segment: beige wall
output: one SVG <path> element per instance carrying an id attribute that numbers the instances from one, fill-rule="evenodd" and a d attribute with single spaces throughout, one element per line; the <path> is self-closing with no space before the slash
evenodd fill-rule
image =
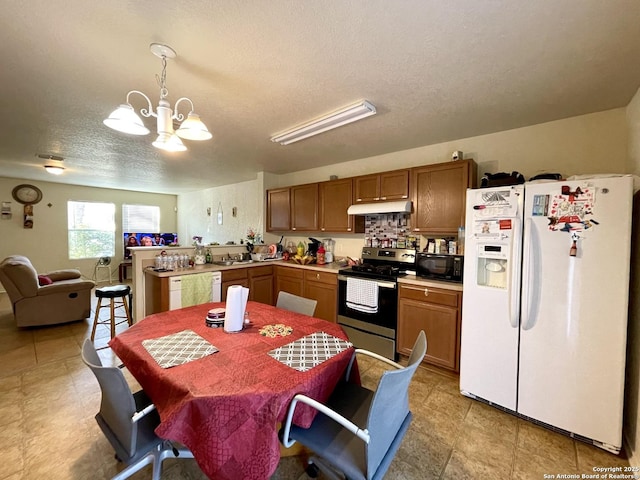
<path id="1" fill-rule="evenodd" d="M 626 377 L 624 437 L 631 465 L 640 466 L 640 419 L 638 413 L 640 385 L 640 195 L 636 194 L 634 205 L 634 220 L 632 246 L 632 258 L 630 292 L 629 321 Z M 636 174 L 640 174 L 640 89 L 626 108 L 627 121 L 628 127 L 629 171 Z"/>
<path id="2" fill-rule="evenodd" d="M 183 240 L 182 245 L 190 244 L 193 236 L 202 236 L 205 244 L 216 242 L 223 245 L 230 241 L 238 243 L 246 238 L 247 228 L 255 228 L 260 233 L 264 233 L 263 213 L 265 209 L 264 202 L 265 201 L 263 176 L 261 172 L 256 180 L 244 182 L 237 184 L 218 187 L 180 195 L 178 199 L 178 232 Z M 221 226 L 217 221 L 218 209 L 222 209 L 223 219 Z M 236 210 L 236 217 L 232 216 L 234 206 Z M 207 208 L 211 208 L 211 214 L 207 214 Z"/>
<path id="3" fill-rule="evenodd" d="M 116 239 L 122 238 L 122 204 L 158 205 L 161 209 L 161 231 L 176 232 L 176 196 L 172 195 L 150 194 L 128 191 L 87 187 L 0 177 L 0 202 L 11 201 L 12 220 L 0 220 L 0 231 L 2 240 L 0 244 L 0 260 L 11 254 L 21 254 L 29 257 L 37 270 L 43 272 L 63 268 L 79 268 L 86 278 L 93 278 L 96 260 L 68 260 L 67 224 L 67 201 L 95 201 L 116 203 Z M 33 229 L 23 229 L 23 206 L 13 200 L 11 193 L 15 186 L 24 183 L 33 184 L 42 190 L 44 199 L 34 207 L 34 222 Z M 114 261 L 116 265 L 115 273 L 117 276 L 117 266 L 123 255 L 123 248 L 117 239 Z"/>

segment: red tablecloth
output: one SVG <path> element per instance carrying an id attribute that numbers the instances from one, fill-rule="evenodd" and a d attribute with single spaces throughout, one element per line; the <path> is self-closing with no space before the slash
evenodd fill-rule
<path id="1" fill-rule="evenodd" d="M 353 349 L 346 350 L 306 372 L 299 372 L 270 357 L 269 351 L 312 333 L 322 331 L 343 339 L 348 337 L 337 324 L 254 302 L 248 302 L 247 309 L 253 325 L 241 332 L 233 334 L 224 332 L 222 328 L 210 328 L 205 325 L 205 316 L 210 308 L 224 307 L 224 303 L 212 303 L 151 315 L 117 336 L 110 342 L 110 346 L 138 381 L 157 407 L 162 421 L 156 431 L 160 437 L 181 442 L 190 449 L 203 472 L 212 479 L 268 479 L 275 470 L 280 459 L 277 423 L 284 421 L 289 403 L 295 394 L 302 393 L 324 403 L 344 373 Z M 144 340 L 170 334 L 190 328 L 220 350 L 216 353 L 169 369 L 162 369 L 140 343 Z M 293 327 L 292 335 L 284 337 L 269 338 L 258 334 L 263 325 L 279 323 Z M 300 404 L 296 410 L 295 423 L 304 427 L 309 426 L 316 412 Z"/>

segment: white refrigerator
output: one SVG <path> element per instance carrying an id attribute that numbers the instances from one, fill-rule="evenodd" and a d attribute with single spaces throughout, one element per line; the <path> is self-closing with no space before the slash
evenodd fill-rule
<path id="1" fill-rule="evenodd" d="M 633 180 L 631 175 L 469 190 L 467 194 L 461 345 L 460 388 L 464 395 L 483 400 L 616 453 L 621 449 L 629 283 Z"/>

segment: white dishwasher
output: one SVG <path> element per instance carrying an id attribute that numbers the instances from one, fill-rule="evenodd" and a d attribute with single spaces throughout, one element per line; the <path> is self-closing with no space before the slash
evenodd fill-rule
<path id="1" fill-rule="evenodd" d="M 173 276 L 169 278 L 169 310 L 173 310 L 182 308 L 182 288 L 184 276 Z M 211 297 L 209 301 L 216 302 L 221 301 L 221 272 L 211 272 L 212 276 L 212 280 Z"/>

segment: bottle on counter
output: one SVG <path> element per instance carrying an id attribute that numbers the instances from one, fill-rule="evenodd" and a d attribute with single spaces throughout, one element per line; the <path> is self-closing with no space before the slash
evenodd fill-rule
<path id="1" fill-rule="evenodd" d="M 205 260 L 207 264 L 211 264 L 212 262 L 212 257 L 211 253 L 209 249 L 207 249 L 206 253 Z"/>
<path id="2" fill-rule="evenodd" d="M 326 251 L 322 243 L 321 243 L 317 251 L 316 263 L 319 265 L 323 265 L 326 263 L 325 256 Z"/>

